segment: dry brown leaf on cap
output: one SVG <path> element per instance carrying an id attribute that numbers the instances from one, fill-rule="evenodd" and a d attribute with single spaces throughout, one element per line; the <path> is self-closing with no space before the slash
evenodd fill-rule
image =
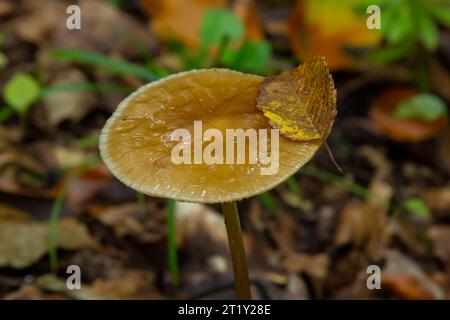
<path id="1" fill-rule="evenodd" d="M 303 0 L 298 2 L 296 7 L 291 14 L 288 21 L 288 35 L 290 44 L 294 53 L 299 59 L 304 61 L 310 59 L 316 55 L 322 55 L 326 57 L 331 70 L 347 68 L 354 68 L 357 64 L 358 60 L 348 54 L 348 48 L 359 49 L 359 50 L 377 46 L 381 42 L 382 36 L 378 30 L 369 30 L 366 25 L 367 15 L 358 15 L 354 7 L 359 4 L 361 4 L 361 0 L 348 0 L 344 1 L 326 0 Z"/>
<path id="2" fill-rule="evenodd" d="M 279 129 L 281 134 L 291 139 L 298 141 L 308 141 L 317 140 L 324 141 L 330 132 L 337 113 L 336 106 L 336 93 L 333 80 L 329 71 L 324 57 L 315 57 L 309 62 L 303 64 L 291 71 L 287 71 L 276 76 L 267 78 L 261 85 L 259 95 L 257 99 L 257 108 L 260 109 L 269 120 L 272 126 Z"/>
<path id="3" fill-rule="evenodd" d="M 27 267 L 33 264 L 48 252 L 48 224 L 32 221 L 18 221 L 7 219 L 0 219 L 0 267 L 11 267 L 19 269 Z M 67 219 L 59 222 L 57 227 L 58 233 L 58 247 L 67 250 L 75 250 L 83 248 L 95 248 L 95 242 L 91 237 L 85 225 L 71 219 Z"/>

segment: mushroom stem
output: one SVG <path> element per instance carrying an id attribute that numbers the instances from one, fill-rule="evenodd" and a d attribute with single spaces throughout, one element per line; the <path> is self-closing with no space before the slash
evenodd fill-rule
<path id="1" fill-rule="evenodd" d="M 239 300 L 251 300 L 250 284 L 248 272 L 247 262 L 243 240 L 241 227 L 238 212 L 236 201 L 230 202 L 222 203 L 222 209 L 225 221 L 230 252 L 232 260 L 235 282 L 235 289 L 236 295 Z"/>

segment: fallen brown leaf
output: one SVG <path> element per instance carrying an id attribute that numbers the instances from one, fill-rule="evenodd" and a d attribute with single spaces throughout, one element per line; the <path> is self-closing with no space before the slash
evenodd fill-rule
<path id="1" fill-rule="evenodd" d="M 0 222 L 0 267 L 11 267 L 19 269 L 27 267 L 33 264 L 48 252 L 48 226 L 46 223 L 23 221 L 6 220 L 2 219 Z M 59 248 L 70 250 L 75 250 L 83 248 L 94 248 L 95 242 L 88 233 L 86 226 L 74 220 L 69 219 L 58 222 L 58 235 L 57 244 Z"/>

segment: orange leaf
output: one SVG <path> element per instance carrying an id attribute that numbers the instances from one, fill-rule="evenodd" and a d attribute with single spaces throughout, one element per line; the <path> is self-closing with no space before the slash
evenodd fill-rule
<path id="1" fill-rule="evenodd" d="M 169 39 L 174 37 L 185 45 L 192 48 L 198 47 L 200 44 L 199 30 L 203 16 L 208 9 L 217 8 L 226 8 L 228 1 L 224 0 L 140 0 L 140 4 L 144 12 L 151 17 L 151 22 L 153 27 L 159 36 L 163 39 Z M 261 39 L 263 34 L 260 20 L 256 12 L 256 7 L 253 0 L 238 0 L 234 2 L 233 10 L 236 15 L 246 26 L 246 38 L 255 40 Z"/>
<path id="2" fill-rule="evenodd" d="M 381 35 L 379 31 L 375 30 L 369 30 L 366 25 L 366 20 L 368 16 L 364 15 L 360 16 L 355 12 L 354 6 L 362 2 L 359 0 L 349 0 L 345 1 L 327 0 L 316 1 L 310 0 L 299 1 L 289 19 L 288 24 L 288 36 L 291 47 L 297 57 L 302 61 L 308 60 L 317 55 L 325 56 L 331 70 L 349 68 L 355 65 L 356 61 L 345 52 L 345 48 L 363 48 L 376 46 L 381 40 Z"/>

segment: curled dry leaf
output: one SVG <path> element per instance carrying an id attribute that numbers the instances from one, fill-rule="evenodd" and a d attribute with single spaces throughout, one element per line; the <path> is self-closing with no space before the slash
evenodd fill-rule
<path id="1" fill-rule="evenodd" d="M 373 122 L 376 128 L 393 140 L 401 142 L 418 142 L 426 140 L 433 137 L 440 132 L 446 127 L 447 121 L 445 117 L 429 122 L 418 119 L 401 119 L 393 116 L 392 112 L 395 110 L 399 103 L 417 94 L 417 90 L 410 88 L 393 88 L 385 91 L 378 95 L 377 98 L 372 105 L 369 112 L 369 117 Z"/>
<path id="2" fill-rule="evenodd" d="M 334 87 L 334 83 L 327 66 L 325 58 L 321 57 L 316 57 L 309 62 L 303 64 L 291 71 L 287 71 L 277 76 L 268 78 L 261 84 L 259 95 L 257 99 L 257 106 L 269 120 L 272 126 L 279 129 L 281 134 L 294 140 L 300 141 L 325 140 L 330 132 L 337 113 L 336 108 L 336 91 Z"/>

